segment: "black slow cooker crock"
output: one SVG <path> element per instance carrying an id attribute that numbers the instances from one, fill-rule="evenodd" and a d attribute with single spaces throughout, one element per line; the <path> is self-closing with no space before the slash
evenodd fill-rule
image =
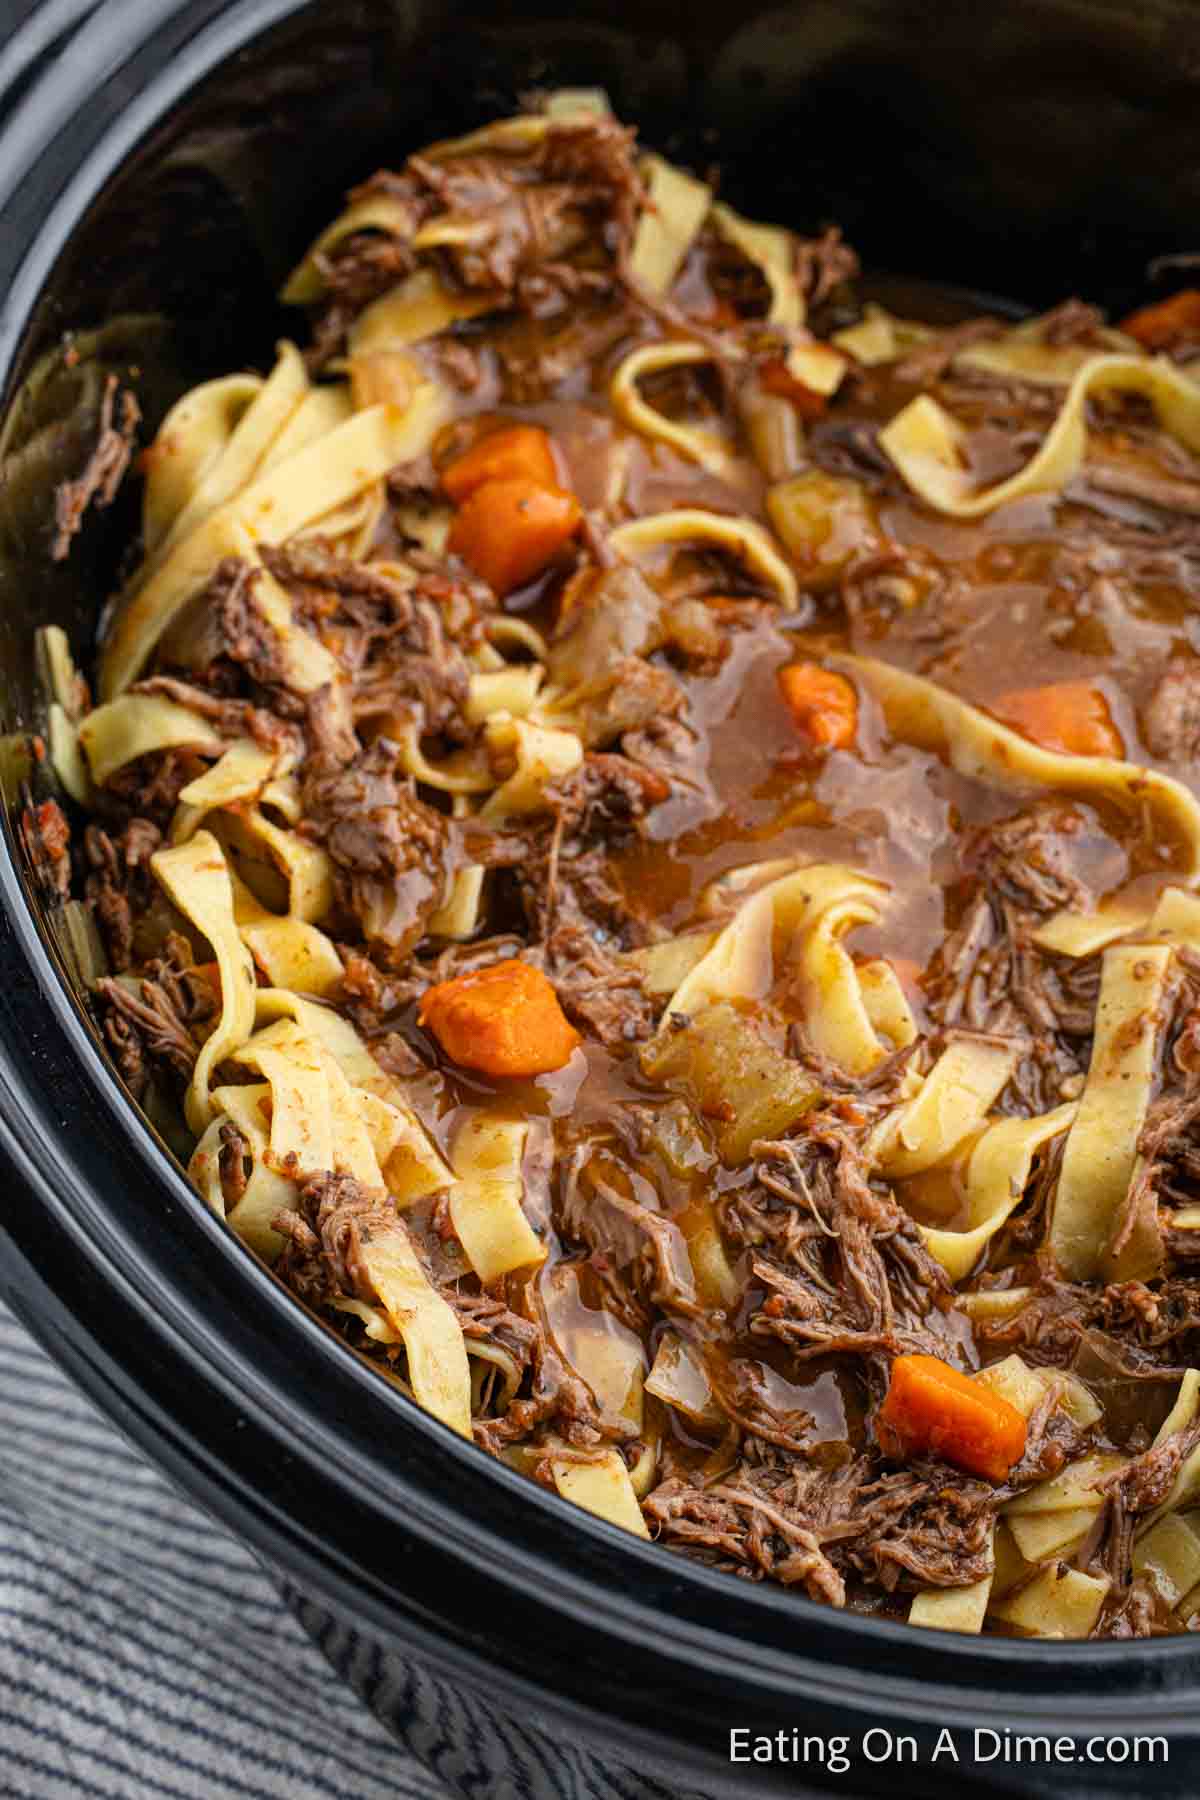
<path id="1" fill-rule="evenodd" d="M 961 1639 L 835 1613 L 787 1593 L 725 1579 L 625 1537 L 518 1478 L 410 1407 L 302 1311 L 204 1208 L 123 1093 L 82 1004 L 62 914 L 37 888 L 13 827 L 21 778 L 47 779 L 23 746 L 46 726 L 32 643 L 38 624 L 60 622 L 85 661 L 130 514 L 91 521 L 67 564 L 48 560 L 53 484 L 78 468 L 107 368 L 133 375 L 151 426 L 186 382 L 271 354 L 279 279 L 348 184 L 423 142 L 504 112 L 531 85 L 601 84 L 650 141 L 702 166 L 719 158 L 733 203 L 806 229 L 837 219 L 871 266 L 994 291 L 1031 306 L 1076 290 L 1117 308 L 1147 293 L 1147 261 L 1200 246 L 1200 7 L 1177 0 L 1037 0 L 980 7 L 916 0 L 786 0 L 776 8 L 655 0 L 464 6 L 449 0 L 105 0 L 55 0 L 0 42 L 0 77 L 9 76 L 0 158 L 0 758 L 7 820 L 0 856 L 0 1268 L 4 1297 L 56 1357 L 152 1459 L 263 1554 L 335 1661 L 401 1734 L 463 1794 L 584 1796 L 790 1793 L 1193 1794 L 1200 1785 L 1200 1655 L 1188 1637 L 1117 1645 Z M 730 1760 L 730 1731 L 775 1738 L 773 1761 Z M 1052 1763 L 1018 1750 L 1007 1732 L 1058 1740 Z"/>

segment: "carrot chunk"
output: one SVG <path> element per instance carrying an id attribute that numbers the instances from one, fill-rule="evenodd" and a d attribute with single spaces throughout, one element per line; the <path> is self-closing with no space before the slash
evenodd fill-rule
<path id="1" fill-rule="evenodd" d="M 790 400 L 800 418 L 808 422 L 821 418 L 827 409 L 827 397 L 808 386 L 791 373 L 784 358 L 766 360 L 759 370 L 759 383 L 765 392 Z"/>
<path id="2" fill-rule="evenodd" d="M 490 481 L 522 479 L 553 488 L 559 485 L 559 476 L 550 439 L 545 429 L 528 425 L 515 425 L 488 432 L 441 470 L 441 480 L 444 491 L 455 505 L 459 505 L 476 489 Z"/>
<path id="3" fill-rule="evenodd" d="M 1072 755 L 1123 758 L 1125 748 L 1111 719 L 1102 693 L 1085 681 L 1070 681 L 1006 693 L 991 702 L 989 710 L 998 718 L 1047 750 Z"/>
<path id="4" fill-rule="evenodd" d="M 936 1357 L 920 1353 L 900 1356 L 893 1362 L 889 1390 L 876 1421 L 877 1435 L 884 1454 L 899 1459 L 930 1452 L 967 1471 L 1001 1482 L 1025 1451 L 1026 1421 L 1019 1411 L 999 1395 Z"/>
<path id="5" fill-rule="evenodd" d="M 1200 337 L 1200 289 L 1185 289 L 1160 302 L 1136 311 L 1121 322 L 1120 329 L 1143 345 L 1147 350 L 1158 351 L 1170 348 L 1176 343 L 1194 337 Z"/>
<path id="6" fill-rule="evenodd" d="M 858 717 L 857 699 L 851 683 L 842 676 L 826 670 L 811 661 L 784 666 L 778 673 L 779 686 L 798 730 L 815 746 L 842 749 L 852 747 L 856 736 Z"/>
<path id="7" fill-rule="evenodd" d="M 421 1003 L 418 1023 L 429 1028 L 451 1061 L 493 1077 L 527 1077 L 550 1072 L 564 1066 L 582 1039 L 564 1015 L 552 984 L 541 971 L 515 958 L 452 979 L 428 989 Z"/>
<path id="8" fill-rule="evenodd" d="M 533 579 L 578 529 L 583 511 L 571 493 L 522 478 L 487 481 L 472 491 L 455 515 L 447 540 L 449 549 L 460 556 L 501 597 Z"/>

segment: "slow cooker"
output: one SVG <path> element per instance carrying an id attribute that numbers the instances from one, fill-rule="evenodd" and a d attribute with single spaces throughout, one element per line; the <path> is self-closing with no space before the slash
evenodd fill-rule
<path id="1" fill-rule="evenodd" d="M 45 779 L 26 749 L 45 722 L 33 648 L 37 625 L 60 623 L 85 666 L 129 514 L 94 519 L 67 563 L 48 560 L 53 485 L 78 467 L 107 369 L 134 378 L 150 429 L 187 383 L 268 354 L 284 324 L 274 297 L 280 278 L 349 184 L 418 145 L 502 113 L 533 85 L 601 85 L 650 142 L 695 165 L 719 161 L 732 203 L 807 229 L 837 219 L 870 268 L 952 282 L 1033 306 L 1074 290 L 1117 309 L 1147 294 L 1147 264 L 1192 250 L 1200 199 L 1200 7 L 1181 0 L 1014 0 L 985 10 L 909 0 L 786 0 L 776 7 L 579 0 L 569 8 L 431 0 L 103 0 L 52 0 L 13 20 L 0 53 L 0 393 L 0 774 L 6 818 L 0 861 L 0 1262 L 4 1298 L 86 1391 L 162 1470 L 260 1552 L 341 1672 L 460 1794 L 601 1797 L 831 1793 L 1192 1795 L 1200 1779 L 1200 1654 L 1187 1636 L 1123 1644 L 964 1639 L 836 1612 L 675 1559 L 567 1507 L 420 1414 L 299 1308 L 206 1210 L 120 1086 L 87 1012 L 62 914 L 37 886 L 14 827 L 21 781 Z M 1056 1748 L 1021 1752 L 1027 1735 Z"/>

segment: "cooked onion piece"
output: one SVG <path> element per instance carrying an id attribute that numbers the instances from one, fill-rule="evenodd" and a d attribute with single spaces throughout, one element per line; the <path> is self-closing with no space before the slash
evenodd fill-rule
<path id="1" fill-rule="evenodd" d="M 1119 1215 L 1134 1178 L 1138 1144 L 1153 1091 L 1159 1043 L 1171 977 L 1172 950 L 1167 946 L 1112 947 L 1105 952 L 1092 1055 L 1085 1088 L 1066 1143 L 1050 1231 L 1050 1245 L 1064 1274 L 1076 1281 L 1104 1273 L 1112 1280 L 1141 1278 L 1158 1268 L 1161 1251 L 1156 1231 L 1139 1232 L 1136 1220 L 1122 1243 L 1113 1244 Z"/>
<path id="2" fill-rule="evenodd" d="M 702 1361 L 693 1346 L 675 1332 L 666 1331 L 660 1341 L 654 1364 L 645 1383 L 646 1391 L 681 1412 L 692 1424 L 707 1430 L 719 1430 L 725 1418 L 713 1398 L 711 1386 Z"/>

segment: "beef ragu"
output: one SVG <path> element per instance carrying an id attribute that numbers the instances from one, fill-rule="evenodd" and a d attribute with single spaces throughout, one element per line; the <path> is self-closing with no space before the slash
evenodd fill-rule
<path id="1" fill-rule="evenodd" d="M 185 395 L 145 452 L 141 560 L 111 609 L 91 704 L 52 633 L 56 769 L 81 810 L 69 846 L 53 803 L 27 815 L 30 851 L 104 950 L 94 1004 L 127 1085 L 180 1144 L 196 1188 L 243 1242 L 387 1378 L 453 1429 L 581 1506 L 706 1564 L 831 1603 L 963 1631 L 1125 1637 L 1189 1628 L 1200 1613 L 1200 396 L 1193 378 L 1200 296 L 1183 296 L 1114 327 L 1078 300 L 1040 318 L 925 324 L 867 301 L 849 248 L 743 219 L 700 180 L 643 151 L 594 94 L 572 93 L 373 176 L 307 254 L 283 293 L 309 317 L 307 354 L 285 343 L 267 376 L 236 373 Z M 105 419 L 104 486 L 120 475 Z"/>

